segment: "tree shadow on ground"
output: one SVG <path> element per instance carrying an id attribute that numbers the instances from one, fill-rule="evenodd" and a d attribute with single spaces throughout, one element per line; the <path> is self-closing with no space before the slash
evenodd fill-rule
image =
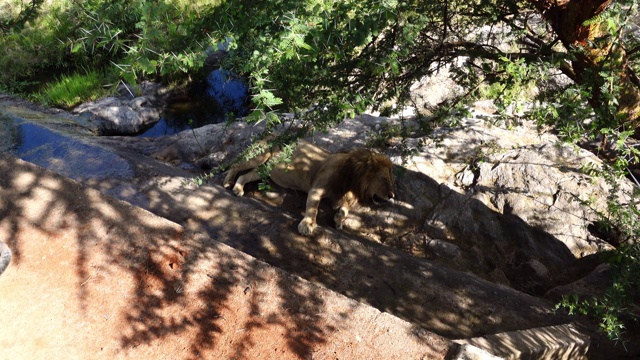
<path id="1" fill-rule="evenodd" d="M 238 199 L 228 191 L 216 185 L 168 190 L 171 179 L 157 181 L 135 197 L 148 210 L 207 236 L 193 236 L 175 224 L 149 222 L 147 214 L 138 210 L 132 211 L 116 201 L 101 199 L 97 193 L 78 188 L 23 164 L 19 170 L 7 162 L 2 188 L 10 190 L 0 200 L 1 228 L 8 234 L 5 240 L 14 251 L 14 264 L 20 265 L 28 252 L 20 240 L 20 227 L 31 227 L 51 238 L 69 229 L 76 229 L 74 265 L 77 295 L 82 311 L 88 311 L 95 293 L 120 277 L 129 279 L 134 290 L 127 296 L 128 307 L 118 315 L 122 325 L 119 345 L 124 351 L 170 340 L 177 334 L 191 334 L 187 352 L 194 358 L 204 356 L 213 349 L 230 348 L 227 357 L 248 357 L 266 332 L 279 328 L 287 342 L 275 351 L 287 351 L 303 358 L 311 356 L 318 347 L 329 342 L 330 337 L 350 316 L 356 305 L 339 308 L 337 313 L 328 311 L 336 306 L 326 302 L 325 290 L 306 283 L 299 283 L 282 274 L 274 274 L 263 264 L 233 251 L 220 243 L 226 244 L 296 275 L 405 319 L 418 326 L 450 338 L 462 338 L 566 322 L 570 319 L 552 312 L 552 304 L 477 278 L 332 229 L 332 214 L 325 215 L 325 223 L 316 236 L 307 239 L 295 231 L 301 216 L 295 211 L 288 213 L 252 199 Z M 435 219 L 447 212 L 453 219 L 461 208 L 473 210 L 447 224 L 447 230 L 469 247 L 500 254 L 493 263 L 477 264 L 489 271 L 491 266 L 505 272 L 510 279 L 526 275 L 529 269 L 521 266 L 524 258 L 509 241 L 532 236 L 542 241 L 524 247 L 533 251 L 540 246 L 557 247 L 560 261 L 567 261 L 567 251 L 553 236 L 529 227 L 516 216 L 504 216 L 489 209 L 479 201 L 456 193 L 423 174 L 404 170 L 398 181 L 398 204 L 414 205 L 416 196 L 427 198 L 431 202 L 418 212 L 414 206 L 392 206 L 373 210 L 404 217 L 409 225 L 421 226 L 427 218 Z M 492 243 L 476 244 L 479 232 L 490 237 Z M 28 203 L 35 198 L 46 204 L 34 210 Z M 299 209 L 303 208 L 305 194 L 295 194 Z M 129 201 L 125 193 L 112 193 Z M 242 305 L 234 301 L 239 298 L 247 299 Z M 443 209 L 444 200 L 454 206 Z M 475 261 L 471 250 L 467 263 Z M 480 221 L 479 213 L 490 214 Z"/>
<path id="2" fill-rule="evenodd" d="M 553 312 L 550 303 L 480 279 L 332 229 L 329 220 L 313 238 L 301 237 L 295 230 L 300 217 L 296 212 L 288 213 L 252 199 L 239 199 L 215 184 L 195 189 L 168 190 L 160 181 L 135 196 L 148 210 L 207 236 L 195 236 L 172 223 L 149 221 L 148 214 L 138 210 L 132 211 L 116 201 L 101 199 L 97 193 L 82 189 L 23 164 L 16 167 L 10 160 L 2 159 L 4 172 L 0 184 L 0 228 L 14 253 L 13 266 L 24 266 L 35 247 L 49 247 L 48 243 L 35 246 L 20 234 L 31 227 L 53 245 L 60 234 L 75 228 L 74 244 L 67 244 L 72 254 L 75 288 L 82 311 L 89 312 L 100 291 L 130 280 L 133 291 L 124 295 L 127 307 L 116 315 L 120 324 L 119 349 L 125 352 L 171 340 L 178 335 L 190 334 L 188 343 L 181 344 L 190 358 L 205 357 L 210 351 L 219 351 L 220 357 L 250 357 L 266 332 L 281 331 L 286 344 L 271 344 L 275 352 L 287 352 L 303 358 L 312 356 L 318 347 L 331 342 L 332 337 L 359 307 L 356 302 L 339 306 L 327 302 L 326 289 L 295 280 L 293 276 L 269 268 L 261 262 L 236 252 L 220 243 L 229 245 L 277 267 L 407 320 L 417 326 L 451 338 L 462 338 L 567 322 L 574 319 Z M 403 216 L 421 226 L 426 219 L 444 213 L 439 205 L 445 198 L 457 205 L 447 210 L 452 215 L 462 208 L 474 210 L 448 225 L 455 237 L 473 244 L 477 233 L 500 234 L 495 244 L 484 244 L 484 252 L 493 251 L 510 260 L 503 270 L 525 275 L 530 270 L 521 266 L 522 254 L 508 252 L 510 239 L 519 239 L 534 233 L 542 242 L 528 245 L 533 251 L 540 246 L 558 247 L 561 261 L 566 261 L 567 250 L 552 236 L 530 227 L 515 215 L 504 216 L 489 209 L 479 201 L 456 193 L 423 174 L 408 172 L 398 183 L 400 204 L 411 204 L 412 197 L 421 196 L 432 200 L 424 209 L 389 207 L 380 210 Z M 478 212 L 489 212 L 488 221 L 477 222 Z M 44 205 L 34 209 L 28 203 L 33 200 L 44 201 Z M 420 338 L 417 330 L 407 331 L 408 338 Z M 455 225 L 471 225 L 456 233 Z M 112 194 L 128 200 L 128 195 L 123 192 Z M 239 298 L 248 299 L 240 304 L 233 301 Z M 481 266 L 499 266 L 497 262 Z"/>
<path id="3" fill-rule="evenodd" d="M 485 282 L 473 276 L 437 266 L 430 262 L 412 257 L 394 249 L 364 240 L 332 229 L 330 221 L 312 238 L 300 237 L 295 230 L 301 216 L 296 213 L 282 213 L 282 209 L 272 207 L 253 199 L 239 199 L 215 186 L 201 187 L 194 197 L 205 197 L 210 209 L 220 209 L 229 215 L 235 211 L 242 219 L 243 229 L 233 230 L 216 219 L 215 210 L 199 212 L 194 210 L 188 226 L 208 233 L 212 237 L 276 266 L 380 309 L 391 313 L 442 335 L 454 337 L 464 337 L 567 321 L 561 315 L 552 315 L 550 304 L 505 287 Z M 504 299 L 511 299 L 513 307 L 498 308 L 497 303 L 504 303 Z M 501 223 L 502 229 L 508 229 L 516 220 L 510 219 Z M 419 174 L 438 191 L 439 185 L 427 177 Z M 474 202 L 474 206 L 485 206 L 476 200 L 463 199 L 467 202 Z M 295 195 L 304 204 L 304 196 Z M 545 240 L 553 240 L 551 236 L 545 235 Z"/>
<path id="4" fill-rule="evenodd" d="M 111 348 L 112 355 L 125 356 L 151 352 L 161 344 L 188 358 L 210 357 L 233 358 L 271 357 L 276 358 L 310 358 L 326 344 L 335 351 L 336 334 L 375 330 L 374 318 L 363 320 L 368 330 L 357 329 L 357 319 L 367 308 L 349 299 L 332 295 L 328 290 L 271 267 L 212 239 L 251 242 L 266 244 L 280 231 L 280 241 L 292 235 L 300 242 L 307 239 L 294 235 L 282 223 L 282 215 L 273 220 L 268 213 L 255 214 L 251 212 L 255 205 L 233 206 L 234 200 L 215 189 L 194 192 L 191 196 L 214 196 L 224 211 L 212 211 L 206 221 L 220 226 L 212 227 L 208 236 L 186 232 L 180 226 L 118 201 L 32 165 L 3 155 L 0 159 L 0 167 L 5 175 L 0 177 L 0 233 L 16 255 L 11 266 L 16 268 L 15 274 L 58 272 L 59 280 L 50 287 L 70 292 L 56 301 L 66 301 L 68 325 L 82 324 L 89 328 L 111 325 L 110 334 L 117 334 L 117 349 Z M 271 251 L 283 261 L 291 257 L 294 262 L 303 262 L 298 251 L 286 251 L 286 243 L 281 241 L 273 248 L 257 246 L 263 251 Z M 448 350 L 442 341 L 434 345 L 433 339 L 410 337 L 435 354 Z M 264 220 L 257 226 L 248 227 L 247 216 Z M 55 259 L 51 268 L 43 269 L 45 254 Z M 39 296 L 52 296 L 48 294 L 36 294 L 33 305 L 38 307 Z M 101 349 L 109 348 L 109 337 L 105 336 Z M 77 342 L 91 334 L 77 333 Z M 77 314 L 71 302 L 78 302 Z M 351 339 L 352 348 L 361 347 Z"/>
<path id="5" fill-rule="evenodd" d="M 356 219 L 357 228 L 348 228 L 351 218 L 347 222 L 347 232 L 361 238 L 379 237 L 385 245 L 413 254 L 417 253 L 406 244 L 412 242 L 423 249 L 420 256 L 453 269 L 472 272 L 479 277 L 492 280 L 489 274 L 499 273 L 499 283 L 508 283 L 511 288 L 536 296 L 541 295 L 551 288 L 575 279 L 583 275 L 595 266 L 573 270 L 576 260 L 565 244 L 543 230 L 529 225 L 513 213 L 500 214 L 489 208 L 470 194 L 461 194 L 421 173 L 402 168 L 395 172 L 403 174 L 397 178 L 395 203 L 379 206 L 357 206 L 348 217 Z M 295 218 L 302 218 L 307 194 L 284 189 L 272 184 L 272 193 L 267 196 L 259 191 L 256 185 L 248 184 L 244 190 L 247 195 L 269 204 Z M 322 203 L 317 222 L 325 229 L 332 229 L 334 211 L 328 203 Z M 533 266 L 539 263 L 546 271 L 541 275 L 531 268 L 534 258 Z M 441 249 L 428 248 L 431 240 L 441 245 Z M 516 189 L 487 189 L 482 191 L 519 191 Z"/>

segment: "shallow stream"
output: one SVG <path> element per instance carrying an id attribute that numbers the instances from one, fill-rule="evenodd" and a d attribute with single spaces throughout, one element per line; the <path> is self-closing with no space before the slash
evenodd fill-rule
<path id="1" fill-rule="evenodd" d="M 68 177 L 79 180 L 88 178 L 97 179 L 128 179 L 134 175 L 134 170 L 128 162 L 111 149 L 97 145 L 89 140 L 93 135 L 88 129 L 79 125 L 77 120 L 66 116 L 50 115 L 23 107 L 11 100 L 0 102 L 0 152 L 8 152 L 22 159 L 52 170 Z M 229 116 L 243 116 L 247 114 L 248 87 L 243 81 L 223 70 L 218 69 L 210 73 L 200 88 L 196 88 L 185 98 L 171 102 L 167 107 L 161 119 L 152 127 L 138 136 L 143 137 L 156 137 L 175 134 L 184 130 L 201 127 L 208 124 L 224 122 Z"/>

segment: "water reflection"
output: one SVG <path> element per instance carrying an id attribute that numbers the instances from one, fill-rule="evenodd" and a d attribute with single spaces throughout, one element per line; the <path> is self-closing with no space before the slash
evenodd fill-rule
<path id="1" fill-rule="evenodd" d="M 95 178 L 99 179 L 108 178 L 130 178 L 134 175 L 131 168 L 125 160 L 98 146 L 90 145 L 68 136 L 64 136 L 38 125 L 29 123 L 20 123 L 17 127 L 17 137 L 16 142 L 12 149 L 14 155 L 24 160 L 54 171 L 62 175 L 75 179 Z"/>
<path id="2" fill-rule="evenodd" d="M 139 136 L 146 137 L 154 137 L 174 134 L 189 129 L 201 127 L 205 125 L 224 122 L 228 116 L 240 117 L 248 114 L 247 100 L 248 96 L 248 86 L 239 78 L 222 69 L 212 71 L 208 76 L 205 88 L 187 99 L 177 100 L 169 104 L 160 120 L 151 128 Z"/>
<path id="3" fill-rule="evenodd" d="M 208 88 L 206 94 L 212 101 L 218 102 L 224 114 L 232 112 L 237 116 L 243 116 L 247 115 L 248 111 L 246 104 L 248 89 L 247 85 L 242 81 L 228 72 L 222 69 L 218 69 L 210 73 L 207 78 Z"/>

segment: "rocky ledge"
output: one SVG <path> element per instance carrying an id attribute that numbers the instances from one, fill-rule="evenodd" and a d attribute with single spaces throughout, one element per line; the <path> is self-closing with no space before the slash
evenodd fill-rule
<path id="1" fill-rule="evenodd" d="M 601 166 L 601 161 L 589 151 L 564 143 L 551 133 L 540 133 L 534 124 L 523 122 L 514 128 L 497 125 L 486 119 L 488 115 L 476 111 L 475 117 L 465 119 L 458 128 L 440 128 L 427 135 L 418 135 L 416 122 L 365 115 L 347 121 L 325 134 L 319 134 L 310 140 L 331 151 L 344 151 L 354 147 L 376 145 L 390 156 L 396 165 L 397 185 L 397 200 L 394 204 L 379 208 L 360 207 L 348 218 L 345 227 L 351 234 L 400 249 L 413 255 L 540 297 L 557 286 L 564 286 L 584 276 L 598 264 L 596 254 L 614 248 L 618 240 L 604 237 L 594 229 L 601 220 L 597 213 L 605 213 L 609 186 L 604 180 L 586 175 L 584 168 Z M 186 168 L 196 166 L 214 168 L 232 161 L 262 129 L 239 122 L 230 125 L 216 124 L 168 137 L 153 139 L 102 139 L 107 143 L 142 152 L 163 162 Z M 267 196 L 255 190 L 253 196 L 280 205 L 283 210 L 295 217 L 300 196 L 289 191 L 276 188 Z M 631 182 L 621 180 L 617 196 L 620 204 L 626 203 L 633 187 Z M 408 135 L 403 138 L 392 135 L 401 128 Z M 550 293 L 554 299 L 561 295 L 557 289 Z"/>

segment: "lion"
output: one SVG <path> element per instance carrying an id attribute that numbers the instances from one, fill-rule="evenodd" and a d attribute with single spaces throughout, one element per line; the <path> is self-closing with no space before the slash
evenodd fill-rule
<path id="1" fill-rule="evenodd" d="M 392 163 L 388 157 L 366 149 L 361 148 L 345 153 L 332 154 L 306 141 L 301 140 L 292 154 L 291 160 L 286 162 L 278 161 L 268 176 L 280 187 L 307 192 L 306 208 L 303 219 L 298 226 L 298 233 L 307 236 L 312 235 L 317 227 L 316 220 L 320 203 L 323 198 L 329 198 L 336 212 L 334 219 L 337 228 L 341 230 L 350 208 L 360 202 L 368 202 L 378 205 L 394 199 L 394 179 L 392 169 Z M 229 188 L 233 184 L 233 192 L 238 196 L 243 196 L 245 184 L 261 179 L 256 168 L 278 154 L 277 150 L 266 152 L 246 162 L 232 166 L 224 179 L 223 186 Z M 238 173 L 246 170 L 250 170 L 241 176 L 234 182 Z"/>

